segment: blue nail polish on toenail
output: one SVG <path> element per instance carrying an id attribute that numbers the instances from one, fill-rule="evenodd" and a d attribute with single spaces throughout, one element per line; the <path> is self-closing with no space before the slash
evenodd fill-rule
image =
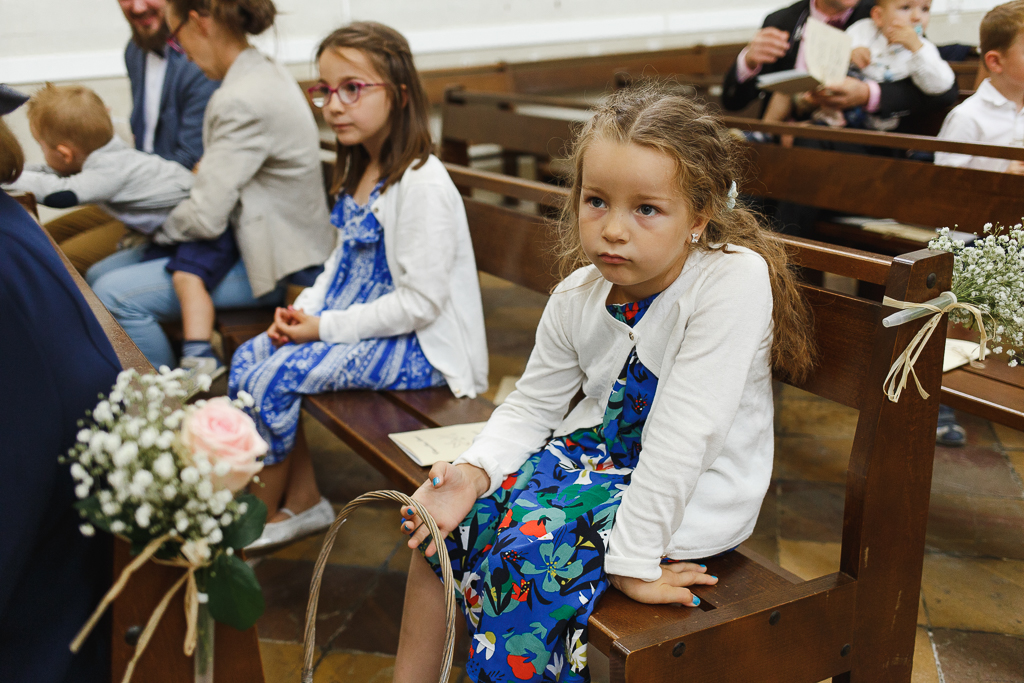
<path id="1" fill-rule="evenodd" d="M 701 602 L 698 596 L 693 596 L 693 606 L 699 606 L 700 602 Z"/>
<path id="2" fill-rule="evenodd" d="M 435 477 L 432 481 L 433 486 L 437 487 L 440 483 L 440 479 L 439 477 Z"/>

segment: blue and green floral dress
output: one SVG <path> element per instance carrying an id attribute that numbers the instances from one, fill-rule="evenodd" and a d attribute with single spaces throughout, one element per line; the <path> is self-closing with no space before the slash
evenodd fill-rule
<path id="1" fill-rule="evenodd" d="M 633 348 L 612 390 L 602 424 L 550 440 L 546 447 L 529 458 L 517 472 L 509 476 L 492 496 L 479 500 L 468 516 L 446 541 L 472 641 L 466 672 L 477 683 L 505 681 L 588 681 L 587 654 L 587 622 L 595 604 L 608 586 L 603 557 L 618 505 L 639 458 L 641 435 L 659 380 L 641 364 Z M 636 303 L 606 306 L 611 315 L 631 326 L 636 325 L 657 295 Z M 440 576 L 435 556 L 429 561 Z"/>

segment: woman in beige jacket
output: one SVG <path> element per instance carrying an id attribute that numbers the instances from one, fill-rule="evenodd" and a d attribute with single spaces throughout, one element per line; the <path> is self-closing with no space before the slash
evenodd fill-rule
<path id="1" fill-rule="evenodd" d="M 223 81 L 206 108 L 203 130 L 204 150 L 190 197 L 173 211 L 155 240 L 164 243 L 211 240 L 232 229 L 242 258 L 210 293 L 216 308 L 270 305 L 282 301 L 284 278 L 324 262 L 332 251 L 335 237 L 328 218 L 319 155 L 319 136 L 311 111 L 293 76 L 249 45 L 247 38 L 271 27 L 276 10 L 271 0 L 168 0 L 167 15 L 173 39 L 210 79 Z M 87 277 L 98 295 L 154 366 L 175 366 L 173 353 L 159 322 L 178 319 L 182 312 L 164 259 L 143 261 L 144 246 L 115 254 L 92 268 Z"/>

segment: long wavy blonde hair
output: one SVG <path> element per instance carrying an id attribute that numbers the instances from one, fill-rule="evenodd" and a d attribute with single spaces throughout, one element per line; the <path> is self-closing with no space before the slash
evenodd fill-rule
<path id="1" fill-rule="evenodd" d="M 728 195 L 733 183 L 742 181 L 744 157 L 736 140 L 707 106 L 681 94 L 671 83 L 648 80 L 617 91 L 596 109 L 593 117 L 580 129 L 573 142 L 567 181 L 570 192 L 558 222 L 558 259 L 560 275 L 565 276 L 590 262 L 583 251 L 580 239 L 578 214 L 581 194 L 583 160 L 590 145 L 599 139 L 645 146 L 667 155 L 676 161 L 678 189 L 688 202 L 691 213 L 709 220 L 698 242 L 690 247 L 703 251 L 728 251 L 729 246 L 745 247 L 759 254 L 767 263 L 772 287 L 774 335 L 772 353 L 772 364 L 794 381 L 804 378 L 813 364 L 814 351 L 810 333 L 811 317 L 806 303 L 800 294 L 785 249 L 760 223 L 756 216 Z"/>

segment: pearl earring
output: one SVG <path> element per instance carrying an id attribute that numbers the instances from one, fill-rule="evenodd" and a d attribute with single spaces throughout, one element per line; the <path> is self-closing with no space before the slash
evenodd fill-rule
<path id="1" fill-rule="evenodd" d="M 700 233 L 692 233 L 691 236 L 691 243 L 692 243 L 696 244 L 698 241 L 700 237 Z"/>

